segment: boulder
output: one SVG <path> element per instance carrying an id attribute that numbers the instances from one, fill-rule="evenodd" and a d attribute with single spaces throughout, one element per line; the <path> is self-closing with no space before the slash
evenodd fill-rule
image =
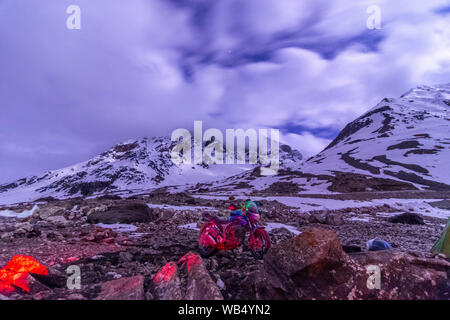
<path id="1" fill-rule="evenodd" d="M 0 294 L 9 294 L 15 291 L 33 293 L 48 290 L 48 287 L 31 275 L 33 274 L 45 276 L 49 275 L 47 268 L 36 260 L 29 256 L 21 255 L 15 255 L 4 267 L 0 269 Z"/>
<path id="2" fill-rule="evenodd" d="M 330 225 L 334 225 L 338 226 L 343 224 L 344 222 L 344 220 L 341 214 L 335 213 L 330 213 L 328 214 L 327 214 L 325 222 Z"/>
<path id="3" fill-rule="evenodd" d="M 34 280 L 38 281 L 49 288 L 65 288 L 67 284 L 67 274 L 60 271 L 52 267 L 46 267 L 48 272 L 48 274 L 44 275 L 32 273 L 30 273 L 30 275 Z"/>
<path id="4" fill-rule="evenodd" d="M 110 243 L 114 243 L 117 236 L 117 233 L 110 229 L 99 227 L 94 228 L 89 234 L 83 237 L 82 236 L 82 240 L 92 242 Z"/>
<path id="5" fill-rule="evenodd" d="M 138 222 L 142 223 L 145 222 L 149 222 L 155 220 L 156 218 L 151 209 L 147 206 L 145 202 L 137 201 L 128 202 L 118 203 L 113 205 L 104 211 L 97 211 L 90 214 L 86 220 L 90 223 L 102 223 L 106 224 L 125 223 L 125 224 L 130 223 Z"/>
<path id="6" fill-rule="evenodd" d="M 115 280 L 107 282 L 101 284 L 101 291 L 95 300 L 143 300 L 144 296 L 144 277 L 139 275 L 132 277 L 126 278 L 122 278 Z"/>
<path id="7" fill-rule="evenodd" d="M 327 224 L 332 225 L 342 225 L 344 222 L 342 215 L 338 213 L 334 213 L 327 210 L 325 211 L 312 212 L 308 218 L 310 224 L 311 223 Z"/>
<path id="8" fill-rule="evenodd" d="M 40 235 L 40 233 L 39 229 L 35 227 L 35 226 L 28 222 L 23 223 L 17 224 L 15 230 L 12 231 L 14 239 L 15 238 L 27 237 L 29 238 L 36 237 Z"/>
<path id="9" fill-rule="evenodd" d="M 4 242 L 12 242 L 14 238 L 14 233 L 12 232 L 5 232 L 0 234 L 0 240 Z"/>
<path id="10" fill-rule="evenodd" d="M 423 217 L 415 213 L 407 212 L 388 218 L 388 221 L 392 223 L 412 224 L 413 225 L 424 225 L 425 223 Z"/>
<path id="11" fill-rule="evenodd" d="M 256 298 L 261 299 L 331 299 L 337 296 L 343 297 L 349 294 L 352 288 L 359 279 L 353 280 L 355 269 L 354 264 L 343 250 L 338 238 L 334 232 L 329 230 L 314 228 L 303 233 L 293 238 L 283 241 L 272 247 L 266 255 L 264 261 L 264 269 L 258 273 L 255 280 Z"/>
<path id="12" fill-rule="evenodd" d="M 270 249 L 265 258 L 263 268 L 257 271 L 253 280 L 256 299 L 397 299 L 401 300 L 406 299 L 420 300 L 427 299 L 449 299 L 450 273 L 450 263 L 444 259 L 438 259 L 431 257 L 419 256 L 394 250 L 352 253 L 348 255 L 343 251 L 337 236 L 333 231 L 320 229 L 313 229 L 306 231 L 294 238 L 281 242 Z M 374 285 L 373 270 L 378 270 L 379 287 Z"/>
<path id="13" fill-rule="evenodd" d="M 21 223 L 17 225 L 17 229 L 20 229 L 27 233 L 33 231 L 33 225 L 31 223 L 27 222 L 23 223 Z"/>
<path id="14" fill-rule="evenodd" d="M 273 247 L 268 253 L 265 258 L 265 263 L 269 265 L 277 268 L 290 277 L 301 271 L 307 270 L 309 274 L 317 274 L 328 268 L 338 265 L 347 260 L 347 256 L 343 250 L 337 235 L 331 230 L 315 228 L 304 232 L 298 236 L 284 241 L 278 245 Z"/>
<path id="15" fill-rule="evenodd" d="M 326 212 L 324 211 L 322 212 L 315 212 L 310 214 L 309 219 L 309 223 L 316 223 L 325 224 L 326 222 Z"/>

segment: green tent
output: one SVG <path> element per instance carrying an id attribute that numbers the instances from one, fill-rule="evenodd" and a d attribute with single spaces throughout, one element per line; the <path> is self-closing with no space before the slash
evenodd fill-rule
<path id="1" fill-rule="evenodd" d="M 450 257 L 450 217 L 448 220 L 445 228 L 438 240 L 436 241 L 431 250 L 433 252 L 443 253 L 448 257 Z"/>

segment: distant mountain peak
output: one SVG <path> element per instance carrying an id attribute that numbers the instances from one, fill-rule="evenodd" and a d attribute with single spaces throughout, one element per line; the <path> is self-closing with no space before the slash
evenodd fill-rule
<path id="1" fill-rule="evenodd" d="M 177 143 L 172 141 L 169 137 L 160 136 L 128 140 L 117 144 L 89 160 L 62 169 L 49 171 L 42 175 L 24 178 L 8 184 L 0 185 L 0 203 L 22 202 L 49 196 L 56 197 L 66 197 L 85 196 L 99 193 L 135 190 L 146 190 L 166 186 L 180 186 L 199 183 L 208 183 L 254 169 L 257 165 L 246 164 L 240 165 L 236 164 L 210 165 L 204 163 L 200 165 L 190 164 L 177 165 L 172 162 L 171 151 Z M 301 160 L 301 153 L 283 144 L 280 150 L 280 163 L 292 163 Z"/>

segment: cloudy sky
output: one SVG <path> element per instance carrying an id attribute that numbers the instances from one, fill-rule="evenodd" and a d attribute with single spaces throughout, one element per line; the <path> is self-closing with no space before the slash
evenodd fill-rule
<path id="1" fill-rule="evenodd" d="M 279 128 L 283 139 L 308 156 L 319 151 L 350 121 L 372 107 L 384 97 L 396 97 L 418 84 L 450 83 L 450 2 L 441 0 L 374 0 L 370 1 L 338 0 L 88 0 L 0 0 L 0 182 L 70 165 L 88 159 L 121 141 L 145 136 L 168 135 L 177 127 L 192 129 L 194 120 L 203 120 L 205 128 Z M 77 4 L 81 9 L 81 30 L 68 30 L 66 8 Z M 366 8 L 376 4 L 381 10 L 381 29 L 369 29 L 366 24 L 370 15 Z"/>

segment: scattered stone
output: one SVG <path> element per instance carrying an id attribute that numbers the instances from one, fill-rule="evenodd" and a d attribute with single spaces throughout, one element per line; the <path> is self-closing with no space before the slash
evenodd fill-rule
<path id="1" fill-rule="evenodd" d="M 44 285 L 49 288 L 62 288 L 66 287 L 67 283 L 67 274 L 64 273 L 52 267 L 46 267 L 48 272 L 48 275 L 43 275 L 31 273 L 30 276 Z"/>
<path id="2" fill-rule="evenodd" d="M 0 301 L 5 300 L 3 301 L 9 300 L 9 298 L 1 294 L 0 295 Z"/>
<path id="3" fill-rule="evenodd" d="M 283 271 L 287 276 L 292 276 L 308 267 L 308 273 L 319 273 L 330 266 L 339 264 L 347 258 L 340 244 L 338 237 L 334 232 L 330 230 L 315 228 L 304 232 L 298 236 L 287 240 L 274 247 L 266 254 L 265 263 Z"/>
<path id="4" fill-rule="evenodd" d="M 39 292 L 33 295 L 33 300 L 38 300 L 36 301 L 45 300 L 49 299 L 51 293 L 48 291 L 42 291 L 40 292 Z"/>
<path id="5" fill-rule="evenodd" d="M 342 215 L 338 213 L 333 213 L 327 210 L 323 211 L 319 211 L 311 212 L 308 219 L 309 219 L 309 223 L 329 224 L 330 225 L 342 225 L 344 222 Z"/>
<path id="6" fill-rule="evenodd" d="M 388 218 L 388 221 L 392 223 L 412 224 L 413 225 L 424 225 L 425 223 L 423 217 L 415 213 L 407 212 Z"/>
<path id="7" fill-rule="evenodd" d="M 70 222 L 63 216 L 52 216 L 48 218 L 47 217 L 47 221 L 57 226 L 58 227 L 65 228 Z"/>
<path id="8" fill-rule="evenodd" d="M 131 262 L 133 259 L 133 254 L 131 252 L 125 251 L 124 252 L 120 252 L 119 255 L 120 259 L 123 261 L 127 262 Z"/>
<path id="9" fill-rule="evenodd" d="M 74 294 L 70 294 L 67 298 L 67 300 L 86 300 L 86 298 L 82 295 L 78 293 L 72 293 Z"/>
<path id="10" fill-rule="evenodd" d="M 82 240 L 92 242 L 93 242 L 114 243 L 117 235 L 117 233 L 110 229 L 99 227 L 94 228 L 91 233 L 86 236 L 82 237 Z"/>
<path id="11" fill-rule="evenodd" d="M 38 218 L 42 220 L 47 220 L 49 217 L 57 215 L 63 215 L 66 211 L 65 207 L 55 206 L 45 206 L 47 207 L 40 208 L 34 212 L 32 216 L 35 218 Z"/>

